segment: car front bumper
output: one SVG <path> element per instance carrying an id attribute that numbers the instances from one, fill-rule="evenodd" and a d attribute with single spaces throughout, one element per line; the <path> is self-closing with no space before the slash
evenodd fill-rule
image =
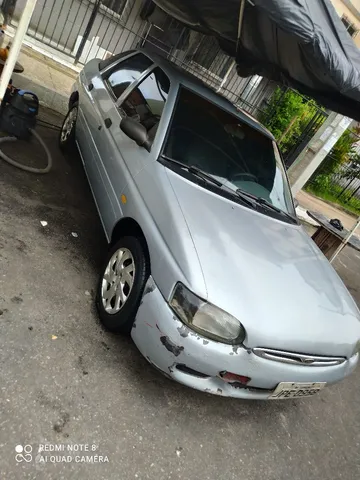
<path id="1" fill-rule="evenodd" d="M 338 382 L 350 374 L 356 366 L 359 354 L 341 364 L 335 366 L 317 367 L 289 364 L 262 358 L 243 346 L 232 346 L 213 341 L 199 335 L 184 325 L 175 315 L 157 287 L 151 276 L 146 285 L 141 304 L 139 308 L 131 335 L 138 348 L 147 360 L 167 376 L 190 387 L 209 393 L 231 397 L 267 400 L 280 382 L 326 382 L 330 384 Z M 228 372 L 252 378 L 245 387 L 237 383 L 228 383 L 221 378 L 220 372 Z"/>

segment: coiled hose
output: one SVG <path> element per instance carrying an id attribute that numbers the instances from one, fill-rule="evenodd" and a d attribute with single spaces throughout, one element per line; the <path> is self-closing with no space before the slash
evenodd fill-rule
<path id="1" fill-rule="evenodd" d="M 0 149 L 0 158 L 1 158 L 8 163 L 20 169 L 31 173 L 42 174 L 46 174 L 51 170 L 53 161 L 52 160 L 52 156 L 48 148 L 44 142 L 39 134 L 33 129 L 29 129 L 31 133 L 35 136 L 44 149 L 46 153 L 48 162 L 46 167 L 42 169 L 32 167 L 21 164 L 9 157 Z M 8 137 L 0 137 L 0 143 L 10 142 L 14 142 L 18 139 L 13 136 Z"/>

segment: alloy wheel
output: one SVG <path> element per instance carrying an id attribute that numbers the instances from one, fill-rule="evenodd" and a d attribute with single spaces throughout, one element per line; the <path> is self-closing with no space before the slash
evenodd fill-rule
<path id="1" fill-rule="evenodd" d="M 61 142 L 65 143 L 71 134 L 75 125 L 77 117 L 78 111 L 77 107 L 73 107 L 69 112 L 64 122 L 61 133 Z"/>
<path id="2" fill-rule="evenodd" d="M 105 270 L 102 281 L 101 290 L 101 295 L 103 306 L 106 312 L 110 314 L 115 314 L 119 312 L 126 302 L 131 292 L 134 283 L 135 273 L 135 262 L 132 254 L 130 250 L 126 248 L 119 248 L 112 256 Z"/>

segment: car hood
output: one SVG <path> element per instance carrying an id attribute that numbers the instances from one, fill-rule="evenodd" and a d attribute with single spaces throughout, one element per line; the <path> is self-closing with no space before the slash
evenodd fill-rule
<path id="1" fill-rule="evenodd" d="M 301 226 L 288 224 L 235 203 L 209 191 L 169 170 L 168 175 L 180 205 L 195 246 L 204 276 L 207 293 L 207 300 L 238 318 L 245 327 L 247 335 L 244 343 L 249 347 L 265 347 L 309 354 L 351 356 L 356 342 L 360 337 L 360 314 L 355 302 L 333 268 Z"/>

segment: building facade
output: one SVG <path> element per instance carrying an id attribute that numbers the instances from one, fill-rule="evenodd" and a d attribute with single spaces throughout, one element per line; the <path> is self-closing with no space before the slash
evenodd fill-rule
<path id="1" fill-rule="evenodd" d="M 331 0 L 336 10 L 347 30 L 349 34 L 353 39 L 356 45 L 360 48 L 360 0 Z"/>

